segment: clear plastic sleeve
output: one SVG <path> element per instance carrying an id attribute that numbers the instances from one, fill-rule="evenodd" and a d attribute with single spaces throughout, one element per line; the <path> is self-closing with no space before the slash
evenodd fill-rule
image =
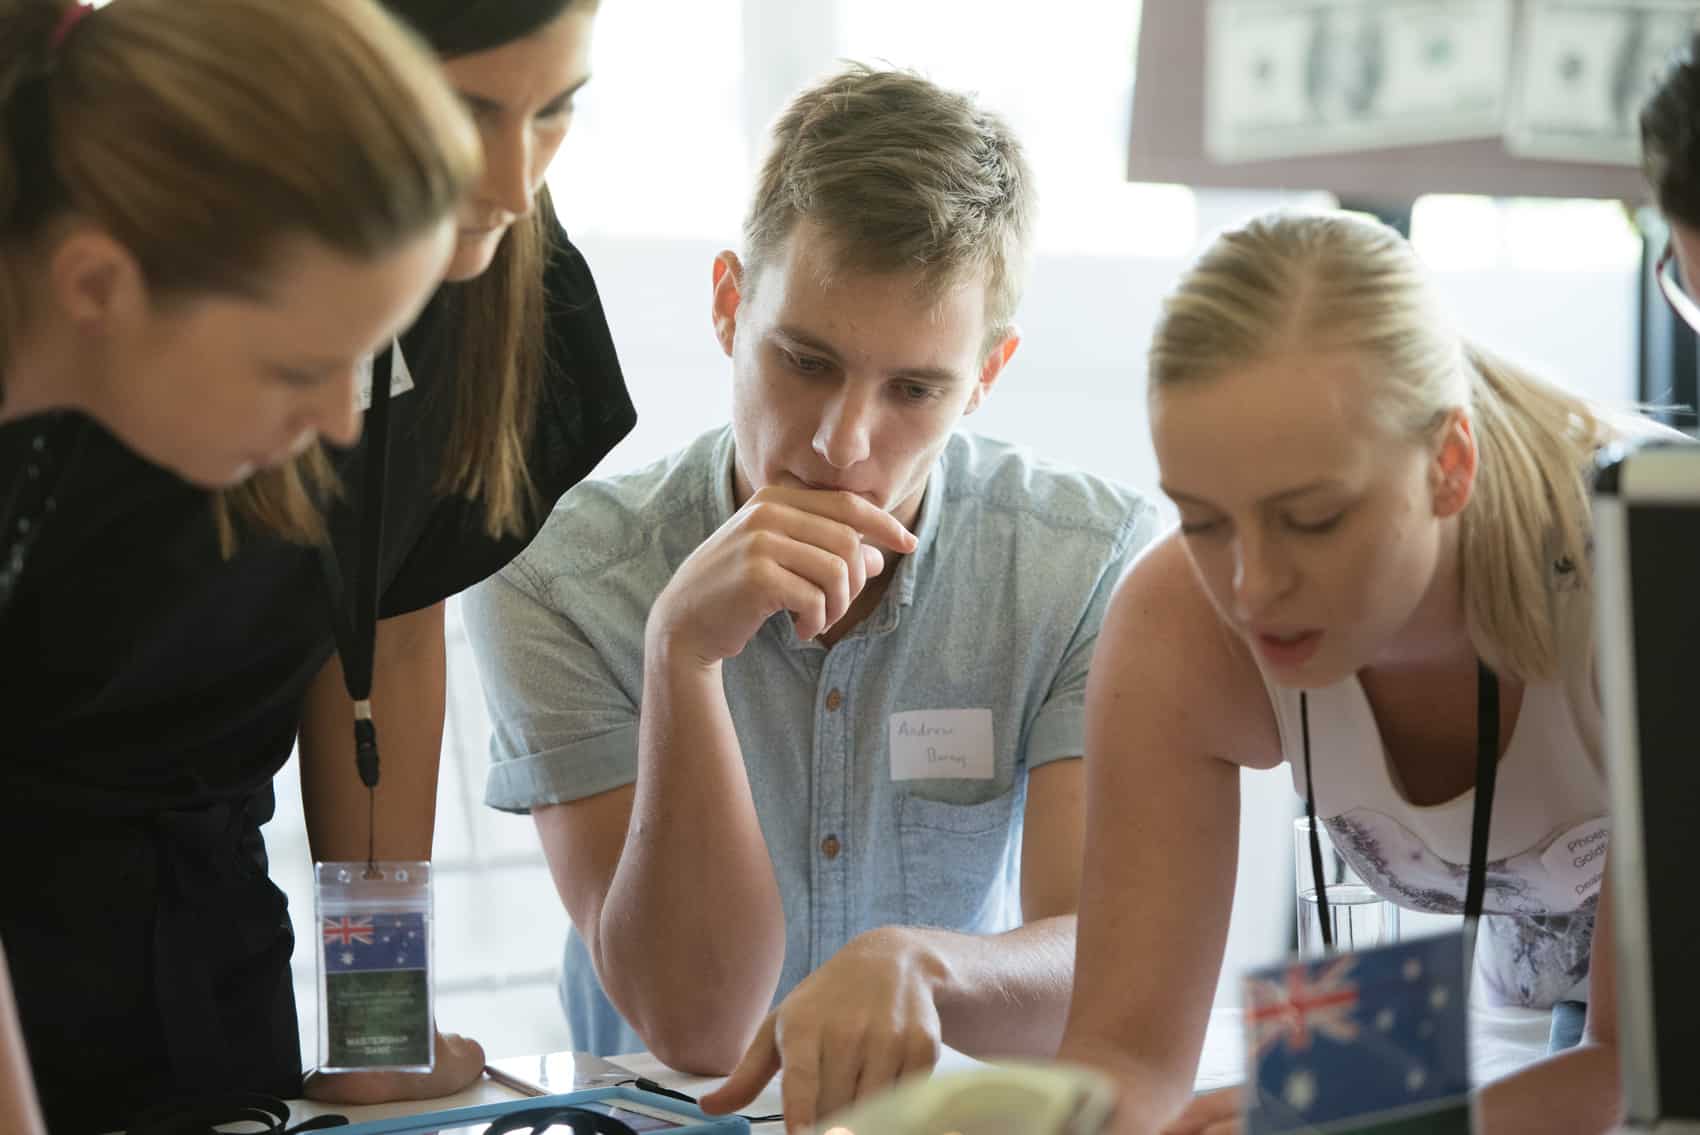
<path id="1" fill-rule="evenodd" d="M 316 864 L 315 902 L 317 917 L 318 1063 L 322 1072 L 376 1069 L 428 1072 L 434 1064 L 433 918 L 429 863 L 383 861 L 371 868 L 364 862 L 325 862 Z"/>

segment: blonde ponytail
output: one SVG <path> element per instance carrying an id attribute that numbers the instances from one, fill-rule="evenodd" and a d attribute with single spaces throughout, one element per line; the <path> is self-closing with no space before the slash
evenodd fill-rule
<path id="1" fill-rule="evenodd" d="M 1471 501 L 1460 517 L 1460 556 L 1467 623 L 1479 653 L 1494 669 L 1533 681 L 1559 677 L 1565 657 L 1587 650 L 1589 643 L 1564 642 L 1562 604 L 1585 603 L 1592 583 L 1587 541 L 1591 517 L 1585 472 L 1596 449 L 1608 439 L 1608 428 L 1592 405 L 1471 343 L 1464 348 L 1472 374 L 1470 415 L 1478 452 L 1478 471 Z"/>

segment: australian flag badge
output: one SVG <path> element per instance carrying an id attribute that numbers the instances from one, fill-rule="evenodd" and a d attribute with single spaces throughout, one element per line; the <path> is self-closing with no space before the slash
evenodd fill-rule
<path id="1" fill-rule="evenodd" d="M 1465 1135 L 1469 1132 L 1466 955 L 1461 934 L 1454 933 L 1319 959 L 1301 959 L 1248 973 L 1243 985 L 1248 1078 L 1244 1130 L 1247 1135 L 1273 1135 L 1296 1132 L 1389 1135 Z"/>
<path id="2" fill-rule="evenodd" d="M 429 930 L 423 912 L 340 913 L 335 917 L 321 916 L 324 1026 L 328 1034 L 328 1066 L 340 1069 L 374 1067 L 430 1068 L 433 1056 L 434 1029 L 430 999 Z"/>

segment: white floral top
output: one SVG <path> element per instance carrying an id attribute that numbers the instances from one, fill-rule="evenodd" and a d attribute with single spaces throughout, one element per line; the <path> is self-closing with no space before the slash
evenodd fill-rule
<path id="1" fill-rule="evenodd" d="M 1476 950 L 1479 995 L 1490 1003 L 1543 1008 L 1565 999 L 1585 1000 L 1594 915 L 1609 840 L 1605 782 L 1583 743 L 1586 721 L 1578 722 L 1561 683 L 1536 683 L 1526 687 L 1515 730 L 1499 765 L 1490 835 L 1484 912 Z M 1411 805 L 1400 789 L 1364 691 L 1355 677 L 1309 694 L 1309 721 L 1317 812 L 1342 855 L 1375 892 L 1409 910 L 1461 914 L 1466 886 L 1474 789 L 1434 807 Z M 1298 693 L 1266 679 L 1296 791 L 1305 791 Z M 1597 706 L 1580 711 L 1597 717 Z"/>

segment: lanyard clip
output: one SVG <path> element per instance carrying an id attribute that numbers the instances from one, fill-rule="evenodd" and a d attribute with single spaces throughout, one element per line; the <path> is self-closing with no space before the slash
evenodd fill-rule
<path id="1" fill-rule="evenodd" d="M 375 726 L 371 716 L 371 706 L 367 699 L 355 703 L 355 720 L 354 725 L 355 751 L 357 770 L 363 784 L 370 789 L 375 789 L 379 780 L 379 754 L 377 744 Z"/>

